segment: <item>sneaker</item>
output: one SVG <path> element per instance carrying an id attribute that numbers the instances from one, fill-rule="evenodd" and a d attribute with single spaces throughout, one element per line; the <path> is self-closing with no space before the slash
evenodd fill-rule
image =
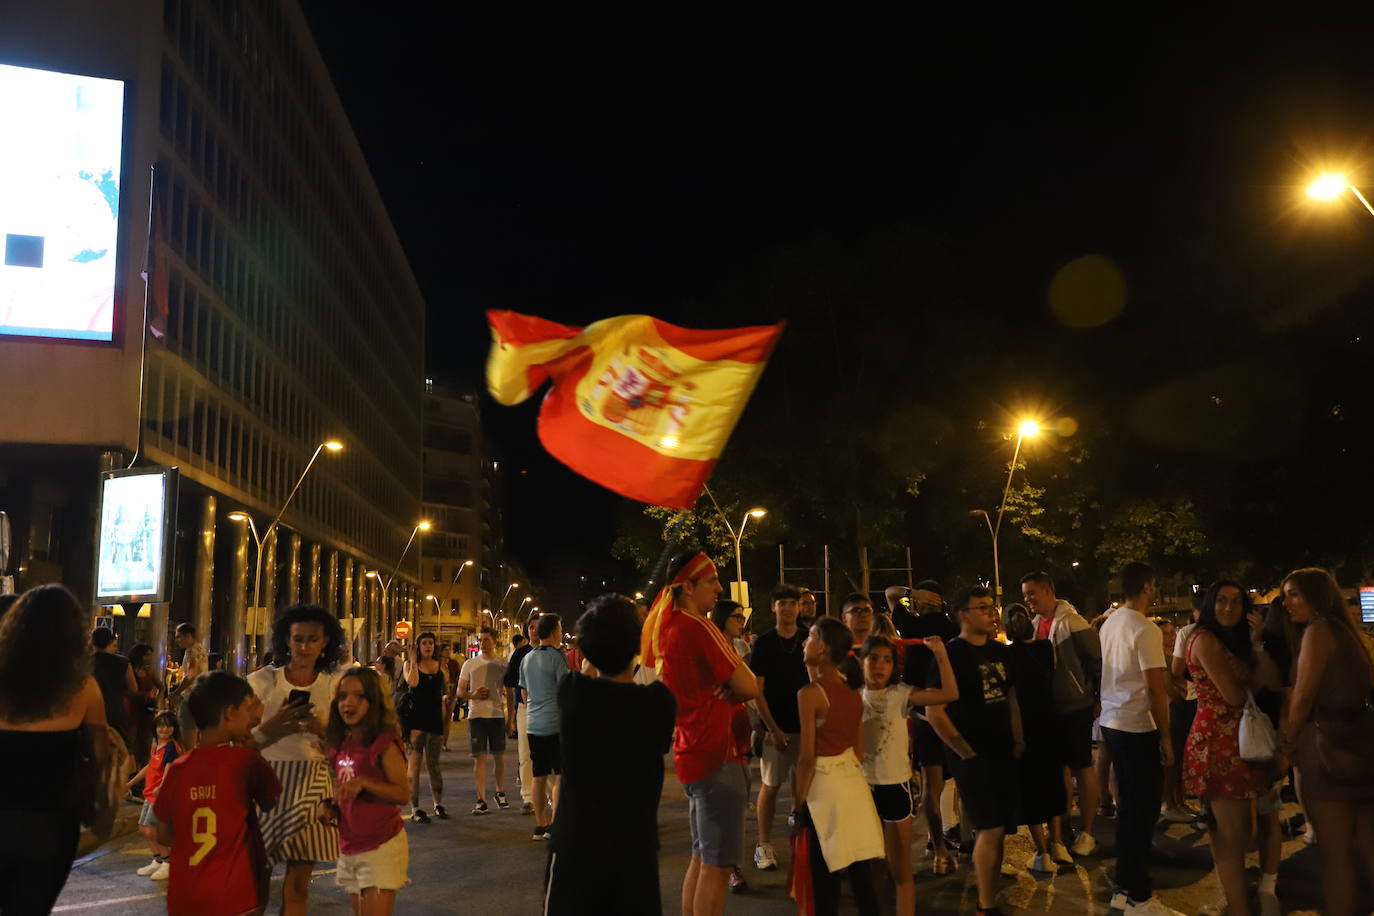
<path id="1" fill-rule="evenodd" d="M 1050 857 L 1052 856 L 1042 853 L 1036 853 L 1032 858 L 1029 867 L 1029 871 L 1039 873 L 1052 874 L 1058 872 L 1058 863 Z"/>
<path id="2" fill-rule="evenodd" d="M 478 799 L 476 803 L 472 809 L 471 814 L 475 816 L 486 815 L 489 811 L 487 803 L 484 799 Z"/>
<path id="3" fill-rule="evenodd" d="M 499 809 L 507 809 L 511 806 L 505 793 L 499 790 L 493 795 Z"/>
<path id="4" fill-rule="evenodd" d="M 1302 836 L 1303 842 L 1308 846 L 1316 846 L 1318 841 L 1315 828 L 1309 824 Z"/>
<path id="5" fill-rule="evenodd" d="M 534 809 L 531 802 L 523 802 L 520 812 L 523 815 L 534 815 Z"/>
<path id="6" fill-rule="evenodd" d="M 154 881 L 168 881 L 170 873 L 170 862 L 165 860 L 159 863 L 157 869 L 153 871 L 149 877 Z"/>
<path id="7" fill-rule="evenodd" d="M 531 836 L 531 840 L 540 841 L 544 841 L 549 839 L 548 832 L 548 828 L 545 826 L 536 826 L 533 831 Z"/>
<path id="8" fill-rule="evenodd" d="M 728 880 L 728 886 L 731 893 L 740 893 L 748 889 L 748 885 L 737 867 L 732 870 Z"/>
<path id="9" fill-rule="evenodd" d="M 1260 916 L 1282 916 L 1282 908 L 1275 894 L 1262 892 L 1258 894 Z"/>
<path id="10" fill-rule="evenodd" d="M 446 820 L 450 819 L 450 816 L 448 815 L 444 806 L 437 804 L 434 807 L 434 814 L 437 819 Z"/>
<path id="11" fill-rule="evenodd" d="M 1093 855 L 1097 848 L 1098 844 L 1092 834 L 1085 832 L 1080 832 L 1076 838 L 1071 848 L 1073 855 L 1078 856 L 1088 856 Z"/>
<path id="12" fill-rule="evenodd" d="M 147 877 L 151 875 L 158 869 L 161 863 L 155 858 L 146 865 L 136 870 L 136 875 Z"/>
<path id="13" fill-rule="evenodd" d="M 1225 902 L 1215 902 L 1202 905 L 1199 909 L 1199 916 L 1223 916 L 1228 911 Z"/>
<path id="14" fill-rule="evenodd" d="M 1053 842 L 1050 847 L 1050 857 L 1055 863 L 1069 865 L 1074 864 L 1074 860 L 1069 851 L 1062 842 Z"/>
<path id="15" fill-rule="evenodd" d="M 759 870 L 777 870 L 777 865 L 776 853 L 773 846 L 769 843 L 758 843 L 754 853 L 754 863 Z"/>
<path id="16" fill-rule="evenodd" d="M 1109 910 L 1116 911 L 1124 911 L 1127 904 L 1127 896 L 1123 889 L 1115 888 L 1112 892 L 1109 903 Z"/>
<path id="17" fill-rule="evenodd" d="M 1168 823 L 1179 824 L 1186 824 L 1191 823 L 1197 819 L 1197 812 L 1187 808 L 1179 806 L 1180 807 L 1168 807 L 1163 809 L 1161 813 L 1161 818 Z"/>
<path id="18" fill-rule="evenodd" d="M 932 873 L 936 875 L 946 875 L 955 870 L 956 866 L 954 858 L 947 853 L 943 854 L 936 854 L 932 866 Z"/>
<path id="19" fill-rule="evenodd" d="M 1136 902 L 1127 897 L 1124 912 L 1128 916 L 1184 916 L 1184 914 L 1167 906 L 1157 896 L 1153 896 L 1142 902 Z"/>
<path id="20" fill-rule="evenodd" d="M 1116 807 L 1114 801 L 1110 799 L 1105 799 L 1099 804 L 1098 811 L 1098 816 L 1105 817 L 1115 817 L 1116 813 Z"/>
<path id="21" fill-rule="evenodd" d="M 430 823 L 430 819 L 423 809 L 416 808 L 411 815 L 411 820 L 415 823 L 426 824 Z"/>

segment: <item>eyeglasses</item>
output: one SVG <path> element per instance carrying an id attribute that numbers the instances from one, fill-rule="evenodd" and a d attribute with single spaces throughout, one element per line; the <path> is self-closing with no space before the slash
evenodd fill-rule
<path id="1" fill-rule="evenodd" d="M 977 612 L 987 614 L 995 613 L 995 605 L 990 604 L 988 605 L 973 605 L 967 606 L 962 610 L 970 612 Z"/>
<path id="2" fill-rule="evenodd" d="M 738 620 L 742 622 L 747 619 L 745 615 L 741 613 L 730 614 L 729 619 Z"/>

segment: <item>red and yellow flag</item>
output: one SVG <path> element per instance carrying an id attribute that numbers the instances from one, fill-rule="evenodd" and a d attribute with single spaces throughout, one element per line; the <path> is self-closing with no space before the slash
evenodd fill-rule
<path id="1" fill-rule="evenodd" d="M 617 316 L 578 328 L 512 312 L 491 310 L 487 313 L 494 340 L 487 366 L 488 389 L 497 401 L 508 406 L 527 400 L 547 379 L 553 383 L 540 409 L 539 436 L 548 452 L 577 472 L 622 495 L 647 503 L 689 509 L 695 502 L 753 390 L 784 325 L 714 330 L 684 329 L 645 315 Z"/>

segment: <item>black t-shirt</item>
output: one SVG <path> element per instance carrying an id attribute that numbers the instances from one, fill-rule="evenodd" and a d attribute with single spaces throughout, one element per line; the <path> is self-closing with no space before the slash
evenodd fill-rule
<path id="1" fill-rule="evenodd" d="M 502 683 L 505 688 L 515 688 L 516 704 L 517 706 L 524 702 L 522 692 L 519 688 L 519 681 L 521 661 L 533 648 L 527 641 L 512 652 L 507 662 L 507 668 Z"/>
<path id="2" fill-rule="evenodd" d="M 561 781 L 559 808 L 552 835 L 552 848 L 557 852 L 598 849 L 612 861 L 618 851 L 639 851 L 658 848 L 657 816 L 664 776 L 664 756 L 670 748 L 677 706 L 670 690 L 660 682 L 648 685 L 628 684 L 571 672 L 561 680 L 556 692 L 560 715 Z"/>
<path id="3" fill-rule="evenodd" d="M 978 647 L 959 637 L 949 642 L 948 653 L 960 694 L 959 700 L 946 706 L 946 710 L 955 727 L 977 754 L 995 758 L 1011 758 L 1012 738 L 1009 692 L 1013 687 L 1012 677 L 1013 667 L 1010 648 L 992 639 Z M 940 682 L 938 665 L 931 665 L 926 686 L 937 687 Z"/>
<path id="4" fill-rule="evenodd" d="M 809 675 L 803 659 L 802 645 L 806 636 L 800 629 L 791 637 L 785 640 L 774 629 L 756 638 L 748 665 L 754 673 L 764 679 L 764 697 L 776 723 L 783 732 L 790 734 L 801 733 L 797 696 L 800 689 L 809 683 Z"/>
<path id="5" fill-rule="evenodd" d="M 1013 644 L 1009 647 L 1012 660 L 1012 679 L 1017 695 L 1017 702 L 1028 743 L 1032 732 L 1045 734 L 1051 732 L 1059 716 L 1053 693 L 1054 650 L 1048 639 Z"/>
<path id="6" fill-rule="evenodd" d="M 130 666 L 127 657 L 118 654 L 103 652 L 95 652 L 92 661 L 92 673 L 101 690 L 105 708 L 107 721 L 112 727 L 122 731 L 127 728 L 127 708 L 125 702 L 127 691 L 126 672 Z"/>
<path id="7" fill-rule="evenodd" d="M 959 636 L 959 626 L 944 613 L 932 612 L 917 616 L 907 613 L 908 620 L 905 630 L 899 624 L 899 631 L 904 639 L 922 639 L 936 635 L 947 643 Z M 933 654 L 923 646 L 905 646 L 902 679 L 913 686 L 923 687 L 933 662 Z"/>

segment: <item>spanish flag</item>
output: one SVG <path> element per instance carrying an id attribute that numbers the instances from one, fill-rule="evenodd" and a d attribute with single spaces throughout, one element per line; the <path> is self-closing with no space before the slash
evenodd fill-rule
<path id="1" fill-rule="evenodd" d="M 553 381 L 540 409 L 539 436 L 548 452 L 575 471 L 621 495 L 647 503 L 689 509 L 695 502 L 759 378 L 784 325 L 772 325 L 719 330 L 687 330 L 645 315 L 617 316 L 578 328 L 512 312 L 491 310 L 487 313 L 493 339 L 487 367 L 488 391 L 501 404 L 514 405 L 532 396 L 545 380 Z"/>

